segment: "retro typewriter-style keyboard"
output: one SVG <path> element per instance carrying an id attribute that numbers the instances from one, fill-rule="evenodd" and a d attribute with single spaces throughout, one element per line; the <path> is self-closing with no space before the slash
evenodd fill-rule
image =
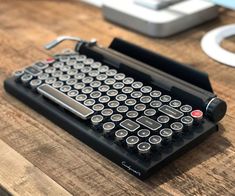
<path id="1" fill-rule="evenodd" d="M 66 52 L 54 55 L 53 57 L 43 61 L 36 62 L 29 66 L 14 73 L 13 77 L 5 81 L 5 86 L 6 90 L 71 133 L 124 168 L 131 173 L 140 178 L 144 178 L 150 175 L 155 168 L 162 166 L 188 148 L 203 138 L 211 132 L 217 130 L 216 124 L 209 121 L 202 110 L 196 107 L 191 103 L 180 99 L 180 96 L 171 94 L 164 90 L 157 87 L 138 77 L 131 75 L 127 72 L 123 72 L 110 65 L 105 64 L 90 57 L 75 51 Z"/>

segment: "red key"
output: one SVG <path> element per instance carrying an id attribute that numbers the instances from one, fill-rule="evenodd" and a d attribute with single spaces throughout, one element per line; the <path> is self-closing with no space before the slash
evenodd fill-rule
<path id="1" fill-rule="evenodd" d="M 200 121 L 203 117 L 203 112 L 200 110 L 194 110 L 191 112 L 191 116 L 197 121 Z"/>
<path id="2" fill-rule="evenodd" d="M 45 62 L 50 63 L 52 63 L 56 60 L 53 58 L 49 58 L 45 60 L 47 61 Z"/>

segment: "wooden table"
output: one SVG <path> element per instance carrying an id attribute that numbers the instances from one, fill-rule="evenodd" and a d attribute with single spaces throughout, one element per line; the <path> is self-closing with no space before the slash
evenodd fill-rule
<path id="1" fill-rule="evenodd" d="M 89 5 L 71 0 L 66 1 L 58 0 L 48 1 L 0 0 L 0 79 L 1 83 L 0 92 L 0 182 L 1 188 L 0 195 L 8 194 L 19 195 L 132 195 L 231 195 L 235 193 L 235 69 L 215 62 L 207 57 L 200 48 L 200 41 L 203 35 L 211 29 L 222 25 L 235 23 L 235 12 L 222 10 L 219 18 L 193 29 L 166 39 L 152 39 L 104 21 L 100 10 Z M 164 168 L 143 183 L 96 152 L 20 102 L 5 92 L 2 85 L 4 79 L 14 71 L 39 59 L 46 58 L 49 53 L 42 49 L 42 46 L 59 35 L 70 35 L 79 36 L 85 39 L 97 38 L 101 44 L 107 46 L 115 36 L 131 41 L 184 63 L 189 64 L 203 71 L 208 72 L 215 92 L 228 103 L 228 111 L 226 117 L 220 122 L 220 131 L 214 134 L 201 144 Z M 225 48 L 235 51 L 234 39 L 223 42 Z M 65 47 L 71 47 L 72 43 L 68 43 L 51 52 L 58 51 Z"/>

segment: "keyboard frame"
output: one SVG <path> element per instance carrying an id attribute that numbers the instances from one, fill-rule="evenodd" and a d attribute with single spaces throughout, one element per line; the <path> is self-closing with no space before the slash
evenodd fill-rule
<path id="1" fill-rule="evenodd" d="M 176 146 L 170 151 L 162 154 L 162 156 L 160 157 L 156 155 L 150 162 L 144 160 L 138 160 L 136 155 L 126 151 L 127 150 L 114 143 L 97 132 L 93 131 L 90 127 L 86 125 L 86 121 L 79 119 L 74 115 L 66 111 L 52 102 L 38 94 L 38 95 L 33 92 L 28 88 L 19 83 L 15 82 L 14 76 L 4 81 L 4 87 L 6 91 L 30 107 L 68 132 L 72 135 L 80 140 L 95 150 L 120 166 L 126 170 L 133 175 L 143 180 L 150 176 L 154 172 L 163 166 L 167 164 L 172 160 L 176 158 L 194 146 L 199 143 L 209 135 L 214 132 L 218 130 L 217 125 L 207 120 L 203 124 L 199 129 L 190 131 L 195 133 L 192 137 L 185 141 L 183 145 Z"/>
<path id="2" fill-rule="evenodd" d="M 216 122 L 211 121 L 205 117 L 201 126 L 195 127 L 194 125 L 190 133 L 183 140 L 178 140 L 177 145 L 169 146 L 162 151 L 161 156 L 157 152 L 148 160 L 140 158 L 137 154 L 127 151 L 127 149 L 120 146 L 109 139 L 101 135 L 101 133 L 95 131 L 88 125 L 89 121 L 80 119 L 76 116 L 41 95 L 34 92 L 29 88 L 16 81 L 14 75 L 4 81 L 4 87 L 7 92 L 57 125 L 92 148 L 118 165 L 133 175 L 142 180 L 146 179 L 156 171 L 184 153 L 186 151 L 191 149 L 211 134 L 219 129 Z M 207 96 L 213 95 L 212 89 L 207 75 L 198 71 L 159 55 L 132 44 L 119 39 L 114 39 L 109 48 L 109 49 L 126 55 L 138 60 L 138 56 L 143 56 L 141 60 L 157 70 L 161 70 L 166 73 L 185 81 L 189 84 L 198 88 L 204 87 L 203 92 L 209 92 L 204 95 Z M 98 57 L 94 50 L 90 46 L 83 43 L 77 43 L 75 50 L 79 51 L 80 50 L 89 57 L 93 55 Z M 187 80 L 196 75 L 197 80 L 191 82 Z M 156 62 L 161 62 L 162 67 L 156 67 Z M 178 78 L 177 76 L 177 70 L 182 74 Z M 169 66 L 174 67 L 171 71 Z M 189 77 L 184 79 L 184 75 Z M 147 61 L 151 59 L 150 63 Z"/>

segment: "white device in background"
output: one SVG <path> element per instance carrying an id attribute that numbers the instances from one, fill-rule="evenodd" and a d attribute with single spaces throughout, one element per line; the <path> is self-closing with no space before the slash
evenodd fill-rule
<path id="1" fill-rule="evenodd" d="M 231 36 L 235 35 L 235 24 L 231 24 L 233 25 L 228 25 L 221 27 L 220 27 L 209 32 L 204 36 L 201 42 L 201 46 L 203 50 L 208 56 L 217 61 L 224 64 L 235 67 L 235 54 L 224 49 L 220 46 L 221 42 L 225 39 Z"/>
<path id="2" fill-rule="evenodd" d="M 150 36 L 157 37 L 164 37 L 169 36 L 195 26 L 204 22 L 210 20 L 214 18 L 218 15 L 218 7 L 214 3 L 204 0 L 111 0 L 104 0 L 102 8 L 104 17 L 108 20 L 126 27 L 137 31 Z"/>

